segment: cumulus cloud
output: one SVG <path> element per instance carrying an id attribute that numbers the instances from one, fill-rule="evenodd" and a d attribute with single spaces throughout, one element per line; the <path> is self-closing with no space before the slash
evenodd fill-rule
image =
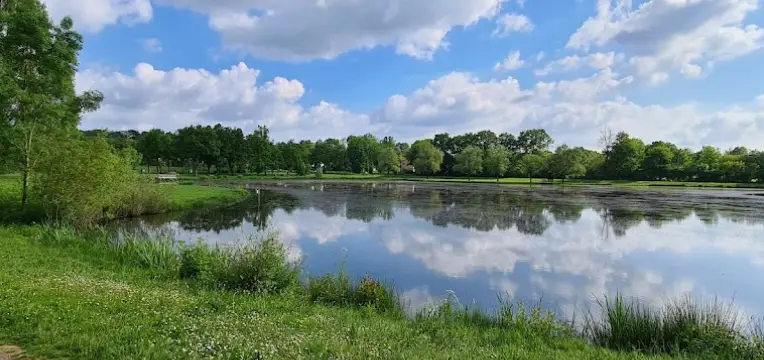
<path id="1" fill-rule="evenodd" d="M 193 124 L 213 124 L 218 122 L 250 131 L 258 124 L 268 125 L 281 136 L 309 138 L 335 136 L 337 132 L 346 132 L 345 128 L 358 129 L 368 125 L 368 116 L 348 112 L 331 103 L 321 102 L 307 109 L 298 103 L 306 91 L 301 81 L 278 77 L 263 83 L 258 83 L 260 72 L 241 63 L 215 73 L 200 69 L 186 69 L 178 68 L 167 71 L 156 69 L 151 64 L 141 63 L 136 66 L 131 75 L 101 69 L 87 70 L 77 74 L 77 86 L 79 90 L 97 89 L 104 93 L 105 100 L 100 111 L 86 115 L 83 121 L 83 128 L 104 128 L 121 129 L 130 128 L 145 129 L 156 127 L 172 130 Z"/>
<path id="2" fill-rule="evenodd" d="M 497 19 L 497 28 L 493 31 L 493 36 L 502 37 L 508 36 L 510 34 L 516 32 L 529 32 L 534 29 L 534 25 L 528 17 L 520 14 L 510 13 L 511 14 L 506 14 Z"/>
<path id="3" fill-rule="evenodd" d="M 518 69 L 524 66 L 525 61 L 520 58 L 520 51 L 511 51 L 508 55 L 503 61 L 495 64 L 494 70 L 498 72 L 505 71 L 509 71 Z"/>
<path id="4" fill-rule="evenodd" d="M 85 115 L 83 128 L 146 129 L 156 126 L 170 130 L 194 124 L 213 124 L 218 122 L 250 131 L 260 124 L 270 126 L 276 139 L 341 137 L 370 131 L 380 136 L 390 135 L 405 141 L 432 136 L 438 132 L 461 133 L 488 129 L 498 132 L 516 132 L 529 128 L 544 127 L 559 143 L 596 147 L 599 132 L 605 125 L 616 131 L 624 130 L 647 141 L 664 140 L 695 148 L 710 144 L 723 148 L 741 145 L 757 148 L 764 133 L 764 108 L 753 104 L 732 106 L 713 111 L 691 102 L 673 106 L 641 105 L 618 94 L 631 88 L 634 78 L 606 68 L 588 77 L 538 83 L 525 87 L 512 75 L 503 79 L 482 80 L 469 73 L 455 72 L 435 79 L 410 93 L 392 95 L 375 110 L 367 114 L 351 112 L 338 105 L 323 101 L 310 105 L 302 104 L 306 89 L 300 81 L 278 77 L 262 83 L 259 71 L 241 63 L 216 73 L 198 69 L 175 69 L 164 71 L 144 63 L 136 66 L 132 73 L 110 72 L 104 68 L 81 71 L 77 77 L 78 90 L 100 89 L 106 98 L 101 110 Z"/>
<path id="5" fill-rule="evenodd" d="M 207 0 L 161 0 L 156 3 L 190 9 L 208 15 L 210 27 L 220 33 L 225 44 L 232 48 L 243 50 L 262 58 L 293 61 L 317 59 L 330 59 L 349 51 L 391 45 L 395 47 L 396 52 L 417 58 L 430 59 L 437 50 L 449 46 L 445 36 L 454 28 L 469 26 L 485 19 L 494 19 L 505 0 L 445 0 L 441 1 L 421 0 L 404 1 L 400 0 L 368 1 L 346 0 L 292 0 L 288 1 L 258 0 L 254 1 L 232 0 L 211 2 Z"/>
<path id="6" fill-rule="evenodd" d="M 577 70 L 585 66 L 589 67 L 593 69 L 600 70 L 613 67 L 615 63 L 623 61 L 624 55 L 613 52 L 603 53 L 597 52 L 599 53 L 592 53 L 585 56 L 573 55 L 562 58 L 548 63 L 544 68 L 536 70 L 535 74 L 539 76 L 545 76 L 551 73 L 567 71 Z"/>
<path id="7" fill-rule="evenodd" d="M 79 30 L 92 33 L 101 31 L 106 26 L 121 23 L 129 25 L 137 23 L 144 23 L 150 21 L 153 15 L 153 9 L 150 0 L 41 0 L 46 5 L 50 15 L 53 19 L 57 21 L 66 16 L 71 16 L 75 23 L 75 27 Z"/>
<path id="8" fill-rule="evenodd" d="M 160 40 L 156 38 L 151 38 L 143 40 L 143 46 L 146 51 L 154 53 L 158 53 L 163 51 L 163 46 Z"/>
<path id="9" fill-rule="evenodd" d="M 569 39 L 567 48 L 588 50 L 592 47 L 615 45 L 628 48 L 633 56 L 628 60 L 637 74 L 650 78 L 655 72 L 664 72 L 671 69 L 678 70 L 686 77 L 697 77 L 708 68 L 708 63 L 733 59 L 750 53 L 760 48 L 764 42 L 764 31 L 758 25 L 744 24 L 745 16 L 758 8 L 758 0 L 651 0 L 633 9 L 631 0 L 597 0 L 597 15 L 588 19 Z"/>

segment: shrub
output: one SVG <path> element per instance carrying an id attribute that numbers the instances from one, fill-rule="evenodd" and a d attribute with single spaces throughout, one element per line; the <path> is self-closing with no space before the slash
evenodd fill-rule
<path id="1" fill-rule="evenodd" d="M 159 270 L 168 274 L 173 274 L 177 273 L 180 263 L 178 257 L 177 248 L 173 240 L 169 238 L 159 237 L 141 237 L 133 235 L 123 235 L 122 239 L 116 239 L 111 241 L 110 246 L 118 260 L 124 264 L 137 267 L 154 270 Z"/>
<path id="2" fill-rule="evenodd" d="M 399 314 L 403 314 L 403 306 L 399 297 L 392 286 L 375 279 L 369 275 L 364 276 L 354 285 L 342 265 L 336 274 L 328 274 L 318 277 L 309 277 L 306 286 L 311 301 L 336 306 L 372 307 L 379 311 Z"/>
<path id="3" fill-rule="evenodd" d="M 319 166 L 315 171 L 315 173 L 314 175 L 316 179 L 321 179 L 323 176 L 323 168 Z"/>
<path id="4" fill-rule="evenodd" d="M 614 349 L 630 351 L 636 350 L 649 353 L 687 354 L 732 359 L 754 359 L 764 355 L 761 348 L 757 342 L 744 336 L 740 314 L 731 304 L 725 304 L 716 300 L 706 304 L 696 302 L 689 298 L 667 302 L 661 307 L 653 307 L 634 299 L 627 301 L 621 294 L 614 297 L 597 301 L 602 311 L 600 318 L 591 315 L 587 318 L 585 333 L 594 343 Z"/>
<path id="5" fill-rule="evenodd" d="M 205 285 L 213 287 L 217 287 L 216 271 L 224 266 L 226 258 L 226 253 L 216 248 L 211 248 L 202 242 L 195 245 L 195 246 L 183 249 L 180 255 L 180 260 L 179 277 L 184 280 L 195 280 Z"/>
<path id="6" fill-rule="evenodd" d="M 278 293 L 293 287 L 299 283 L 301 271 L 299 264 L 295 264 L 289 261 L 287 249 L 273 233 L 260 241 L 249 241 L 248 245 L 229 250 L 224 263 L 214 275 L 222 287 L 231 290 L 238 290 L 256 293 Z"/>
<path id="7" fill-rule="evenodd" d="M 31 183 L 32 194 L 39 200 L 46 214 L 50 219 L 83 227 L 90 227 L 99 220 L 112 218 L 124 214 L 140 214 L 146 209 L 156 209 L 166 205 L 167 196 L 151 189 L 147 179 L 134 170 L 141 157 L 131 148 L 116 151 L 102 136 L 93 138 L 78 138 L 60 141 L 56 145 L 56 151 L 46 152 L 40 159 Z"/>

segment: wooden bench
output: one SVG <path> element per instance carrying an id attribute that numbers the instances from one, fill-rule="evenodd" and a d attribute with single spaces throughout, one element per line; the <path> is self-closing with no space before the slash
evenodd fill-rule
<path id="1" fill-rule="evenodd" d="M 176 173 L 171 173 L 169 174 L 157 174 L 156 181 L 158 183 L 162 183 L 175 182 L 179 179 Z"/>

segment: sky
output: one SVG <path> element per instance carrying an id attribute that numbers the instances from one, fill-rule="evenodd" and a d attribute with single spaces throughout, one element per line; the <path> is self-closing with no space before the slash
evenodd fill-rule
<path id="1" fill-rule="evenodd" d="M 83 116 L 82 129 L 105 128 L 115 130 L 159 128 L 170 131 L 189 125 L 220 123 L 250 132 L 259 125 L 268 125 L 275 140 L 337 138 L 367 132 L 408 142 L 446 131 L 452 135 L 483 130 L 515 133 L 530 128 L 545 128 L 558 143 L 596 148 L 602 130 L 625 131 L 648 142 L 664 140 L 695 149 L 708 145 L 724 149 L 739 145 L 764 149 L 764 50 L 764 14 L 757 0 L 203 0 L 44 0 L 54 21 L 70 15 L 86 38 L 77 76 L 77 90 L 100 90 L 106 98 L 100 110 Z"/>

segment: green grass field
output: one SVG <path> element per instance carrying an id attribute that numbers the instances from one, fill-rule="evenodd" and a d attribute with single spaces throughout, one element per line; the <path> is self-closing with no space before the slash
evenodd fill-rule
<path id="1" fill-rule="evenodd" d="M 90 246 L 86 243 L 57 245 L 42 241 L 42 227 L 0 227 L 0 344 L 19 345 L 28 355 L 45 359 L 331 359 L 632 359 L 653 358 L 638 353 L 616 352 L 588 344 L 580 338 L 535 330 L 531 327 L 491 328 L 458 321 L 428 320 L 413 321 L 397 316 L 381 314 L 370 308 L 331 307 L 312 303 L 299 293 L 275 295 L 256 295 L 203 290 L 188 282 L 163 278 L 154 271 L 128 266 L 115 260 L 103 248 Z"/>
<path id="2" fill-rule="evenodd" d="M 737 183 L 703 182 L 648 181 L 614 180 L 592 180 L 584 179 L 556 180 L 552 183 L 545 179 L 537 178 L 530 179 L 524 178 L 500 178 L 498 183 L 508 185 L 548 185 L 552 184 L 556 186 L 614 186 L 639 187 L 677 187 L 700 188 L 764 188 L 764 183 Z M 382 181 L 411 181 L 441 183 L 497 183 L 495 178 L 474 178 L 470 180 L 462 177 L 445 177 L 433 176 L 429 177 L 413 175 L 350 174 L 344 174 L 326 173 L 322 175 L 321 180 L 367 181 L 371 180 Z M 201 175 L 197 176 L 187 175 L 180 176 L 183 180 L 196 182 L 200 181 L 211 182 L 221 181 L 232 182 L 244 182 L 256 180 L 318 180 L 314 174 L 301 176 L 282 174 L 264 176 L 260 175 Z"/>
<path id="3" fill-rule="evenodd" d="M 249 196 L 249 192 L 243 189 L 181 184 L 163 184 L 156 185 L 168 190 L 170 194 L 170 202 L 169 211 L 175 211 L 207 206 L 220 205 L 233 203 L 243 200 Z M 20 212 L 21 192 L 21 181 L 19 176 L 6 175 L 0 177 L 0 222 L 10 223 L 39 221 L 44 218 L 43 209 L 31 197 L 29 209 L 25 215 Z"/>

